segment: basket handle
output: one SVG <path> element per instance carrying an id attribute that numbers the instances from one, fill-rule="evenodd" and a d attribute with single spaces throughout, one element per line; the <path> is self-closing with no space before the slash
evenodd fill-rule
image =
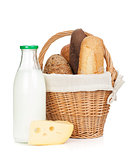
<path id="1" fill-rule="evenodd" d="M 39 58 L 38 58 L 40 65 L 41 69 L 43 69 L 43 63 L 44 57 L 46 53 L 46 52 L 52 43 L 58 39 L 63 37 L 68 36 L 72 34 L 73 30 L 69 30 L 69 31 L 60 32 L 54 35 L 46 42 L 41 51 L 39 55 Z M 106 71 L 109 71 L 111 74 L 112 80 L 112 84 L 114 87 L 114 83 L 117 77 L 117 72 L 114 67 L 113 64 L 111 57 L 107 49 L 106 48 L 105 46 L 105 52 L 104 56 L 106 63 Z M 93 35 L 86 32 L 84 33 L 88 36 Z"/>

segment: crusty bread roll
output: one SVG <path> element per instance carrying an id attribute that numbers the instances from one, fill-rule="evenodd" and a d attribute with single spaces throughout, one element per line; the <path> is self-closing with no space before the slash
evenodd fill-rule
<path id="1" fill-rule="evenodd" d="M 74 74 L 77 74 L 78 70 L 79 58 L 80 48 L 82 40 L 86 37 L 86 35 L 82 29 L 78 29 L 74 31 L 73 32 L 71 36 L 70 47 L 70 53 L 69 58 L 70 56 L 69 63 L 72 69 Z"/>
<path id="2" fill-rule="evenodd" d="M 99 74 L 104 72 L 104 53 L 105 51 L 102 39 L 99 38 L 94 36 L 89 36 L 85 38 L 84 38 L 81 44 L 79 59 L 78 75 L 79 74 Z"/>
<path id="3" fill-rule="evenodd" d="M 61 54 L 69 63 L 69 54 L 70 48 L 70 44 L 66 45 L 61 49 Z"/>
<path id="4" fill-rule="evenodd" d="M 45 65 L 44 70 L 43 72 L 47 74 L 53 74 L 51 73 L 60 74 L 72 74 L 72 72 L 71 68 L 66 59 L 62 56 L 58 54 L 54 54 L 56 55 L 53 55 L 50 57 L 49 58 L 47 61 Z"/>

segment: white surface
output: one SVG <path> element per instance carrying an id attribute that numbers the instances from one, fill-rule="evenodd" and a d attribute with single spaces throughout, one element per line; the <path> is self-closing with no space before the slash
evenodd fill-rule
<path id="1" fill-rule="evenodd" d="M 17 73 L 15 78 L 14 85 L 14 89 L 13 116 L 13 132 L 14 138 L 16 142 L 28 142 L 29 130 L 30 123 L 34 120 L 45 120 L 46 118 L 46 97 L 45 99 L 46 93 L 45 82 L 41 70 L 33 69 L 19 69 Z M 31 53 L 24 53 L 27 54 L 33 54 Z"/>
<path id="2" fill-rule="evenodd" d="M 0 153 L 0 159 L 5 160 L 13 159 L 14 160 L 38 160 L 36 159 L 45 160 L 56 160 L 54 159 L 63 160 L 67 159 L 78 160 L 76 159 L 95 160 L 99 159 L 106 160 L 117 160 L 121 159 L 132 160 L 133 158 L 133 101 L 132 103 L 133 96 L 133 29 L 133 9 L 132 0 L 113 0 L 109 1 L 105 0 L 95 0 L 91 1 L 87 0 L 78 1 L 66 0 L 68 1 L 58 0 L 55 1 L 51 0 L 25 0 L 21 1 L 15 0 L 4 0 L 0 2 L 0 76 L 0 144 L 1 148 Z M 111 54 L 115 67 L 124 77 L 125 83 L 119 91 L 117 101 L 112 104 L 105 126 L 103 138 L 88 140 L 69 140 L 65 145 L 35 147 L 14 143 L 12 134 L 13 126 L 12 128 L 13 108 L 13 80 L 20 61 L 21 51 L 20 53 L 19 45 L 28 44 L 38 44 L 40 47 L 38 53 L 48 38 L 54 34 L 60 31 L 79 28 L 80 27 L 89 32 L 104 39 L 105 44 Z M 69 43 L 69 37 L 60 40 L 54 43 L 49 50 L 47 54 L 47 57 L 53 54 L 59 53 L 62 46 Z"/>

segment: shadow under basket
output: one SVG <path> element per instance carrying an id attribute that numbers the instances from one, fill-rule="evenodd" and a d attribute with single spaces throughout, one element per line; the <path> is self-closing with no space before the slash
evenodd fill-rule
<path id="1" fill-rule="evenodd" d="M 71 138 L 94 138 L 102 136 L 103 134 L 104 125 L 106 120 L 107 115 L 109 111 L 110 106 L 111 105 L 107 104 L 107 100 L 112 91 L 100 90 L 96 91 L 91 91 L 69 92 L 47 92 L 46 97 L 46 112 L 47 120 L 59 120 L 68 121 L 74 124 L 74 130 L 72 134 Z M 39 62 L 42 70 L 43 68 L 43 64 L 44 56 L 50 45 L 56 40 L 62 37 L 71 35 L 73 31 L 71 30 L 72 31 L 67 31 L 58 33 L 50 38 L 46 43 L 42 49 L 39 56 Z M 106 63 L 106 71 L 109 71 L 111 74 L 112 81 L 112 85 L 113 87 L 117 76 L 117 73 L 114 67 L 109 53 L 105 47 L 105 52 L 104 56 Z M 85 32 L 87 36 L 88 36 L 92 35 L 86 32 Z"/>

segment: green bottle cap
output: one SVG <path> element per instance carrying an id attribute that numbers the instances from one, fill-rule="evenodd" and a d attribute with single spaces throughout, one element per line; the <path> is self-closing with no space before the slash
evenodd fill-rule
<path id="1" fill-rule="evenodd" d="M 20 49 L 38 49 L 38 46 L 36 45 L 29 45 L 31 46 L 27 45 L 22 45 L 24 46 L 20 46 Z"/>

